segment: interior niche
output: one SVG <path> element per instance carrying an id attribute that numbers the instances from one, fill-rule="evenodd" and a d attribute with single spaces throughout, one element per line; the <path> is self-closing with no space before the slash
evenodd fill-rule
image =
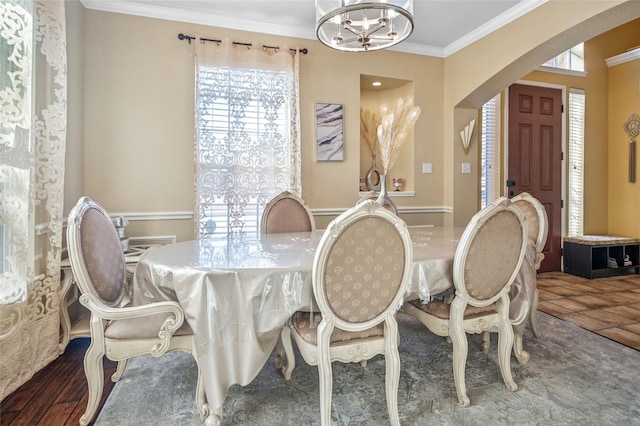
<path id="1" fill-rule="evenodd" d="M 369 75 L 360 75 L 360 106 L 366 109 L 380 117 L 380 105 L 386 102 L 391 110 L 397 99 L 414 95 L 414 85 L 412 81 Z M 393 185 L 393 178 L 403 178 L 402 195 L 414 192 L 414 132 L 411 131 L 408 136 L 393 167 L 389 171 L 387 177 L 387 190 L 392 196 L 396 189 Z M 366 179 L 367 173 L 372 165 L 372 153 L 361 133 L 360 148 L 360 169 L 359 176 Z M 376 144 L 376 165 L 381 175 L 383 171 L 379 148 Z M 373 86 L 373 82 L 380 82 L 380 86 Z"/>

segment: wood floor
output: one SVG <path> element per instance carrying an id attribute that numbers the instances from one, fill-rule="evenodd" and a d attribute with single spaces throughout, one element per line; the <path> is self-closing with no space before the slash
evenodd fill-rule
<path id="1" fill-rule="evenodd" d="M 83 358 L 91 340 L 87 338 L 82 338 L 71 341 L 62 355 L 42 370 L 35 374 L 33 378 L 4 399 L 0 406 L 0 425 L 23 426 L 55 426 L 70 425 L 77 426 L 87 404 L 87 392 L 86 379 L 83 367 Z M 104 365 L 105 376 L 104 383 L 105 388 L 99 408 L 100 410 L 114 385 L 110 377 L 115 371 L 117 363 L 105 358 Z"/>
<path id="2" fill-rule="evenodd" d="M 539 274 L 537 283 L 540 295 L 539 310 L 568 321 L 640 351 L 640 275 L 635 275 L 589 280 L 558 272 Z M 83 369 L 83 356 L 89 345 L 89 339 L 77 339 L 70 342 L 65 353 L 0 403 L 0 426 L 37 425 L 48 426 L 77 425 L 86 407 L 86 381 Z M 100 409 L 114 385 L 110 378 L 115 371 L 116 363 L 105 359 L 105 388 L 100 406 Z"/>

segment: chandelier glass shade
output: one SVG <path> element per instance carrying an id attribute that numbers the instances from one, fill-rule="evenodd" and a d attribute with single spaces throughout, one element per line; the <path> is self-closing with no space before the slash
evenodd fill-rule
<path id="1" fill-rule="evenodd" d="M 316 37 L 324 44 L 337 50 L 357 52 L 381 50 L 392 46 L 406 39 L 413 31 L 414 26 L 413 15 L 413 0 L 316 0 Z"/>

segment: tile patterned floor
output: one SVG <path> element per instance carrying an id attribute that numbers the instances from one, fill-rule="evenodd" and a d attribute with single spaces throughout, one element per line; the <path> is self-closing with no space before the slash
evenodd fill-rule
<path id="1" fill-rule="evenodd" d="M 609 278 L 587 279 L 559 272 L 538 273 L 537 285 L 539 292 L 539 310 L 577 325 L 588 330 L 640 351 L 640 275 L 636 274 Z"/>

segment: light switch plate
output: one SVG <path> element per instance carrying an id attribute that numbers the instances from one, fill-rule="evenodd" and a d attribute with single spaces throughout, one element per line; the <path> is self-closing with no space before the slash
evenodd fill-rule
<path id="1" fill-rule="evenodd" d="M 423 174 L 433 173 L 432 172 L 432 163 L 423 163 L 422 166 L 422 170 Z"/>
<path id="2" fill-rule="evenodd" d="M 469 163 L 462 163 L 462 172 L 463 174 L 467 174 L 471 173 L 471 164 Z"/>

